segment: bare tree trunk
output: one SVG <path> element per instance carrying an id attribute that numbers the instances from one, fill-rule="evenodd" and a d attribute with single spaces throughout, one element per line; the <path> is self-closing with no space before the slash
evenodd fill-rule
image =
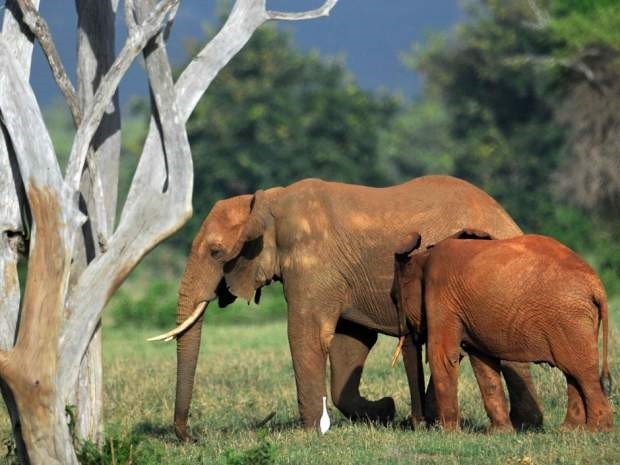
<path id="1" fill-rule="evenodd" d="M 61 174 L 35 98 L 28 83 L 17 70 L 19 65 L 11 54 L 6 38 L 3 34 L 0 38 L 0 61 L 5 65 L 0 76 L 0 98 L 2 115 L 16 155 L 34 222 L 30 243 L 28 274 L 16 342 L 12 350 L 0 352 L 0 374 L 12 391 L 19 414 L 22 435 L 30 462 L 35 463 L 76 463 L 66 422 L 63 399 L 57 396 L 58 390 L 56 371 L 58 356 L 58 336 L 60 329 L 62 311 L 66 296 L 74 231 L 78 227 L 81 215 L 73 205 L 73 194 L 63 186 Z"/>
<path id="2" fill-rule="evenodd" d="M 90 218 L 77 237 L 71 274 L 73 286 L 90 261 L 102 252 L 113 230 L 115 223 L 120 149 L 120 109 L 116 93 L 93 139 L 89 161 L 84 170 L 80 188 L 82 196 L 82 211 Z M 91 104 L 99 83 L 114 61 L 116 0 L 76 0 L 78 16 L 78 49 L 77 90 L 79 103 L 82 113 Z M 102 347 L 101 324 L 98 324 L 81 364 L 75 398 L 75 432 L 78 439 L 101 444 L 103 429 L 102 406 Z M 95 201 L 97 189 L 101 191 L 103 211 L 98 212 Z"/>
<path id="3" fill-rule="evenodd" d="M 28 224 L 25 228 L 21 217 L 26 215 L 21 206 L 26 205 L 21 176 L 10 138 L 4 124 L 0 123 L 0 180 L 0 220 L 0 350 L 10 350 L 15 342 L 21 297 L 17 265 L 20 254 L 24 254 L 27 245 L 26 231 Z M 2 34 L 11 40 L 13 54 L 19 64 L 22 76 L 27 79 L 30 73 L 33 47 L 33 37 L 29 34 L 24 34 L 20 25 L 21 13 L 15 2 L 7 2 L 2 27 Z M 0 383 L 0 390 L 9 414 L 18 458 L 25 464 L 28 460 L 24 442 L 22 437 L 18 411 L 13 394 L 3 379 Z M 32 0 L 33 8 L 38 8 L 39 0 Z"/>
<path id="4" fill-rule="evenodd" d="M 17 267 L 20 253 L 24 254 L 25 246 L 24 230 L 22 223 L 19 198 L 17 192 L 18 186 L 22 185 L 13 149 L 5 127 L 0 122 L 0 177 L 3 181 L 0 185 L 0 199 L 6 199 L 0 203 L 0 350 L 9 350 L 13 347 L 17 326 L 20 302 L 20 288 Z M 0 379 L 0 390 L 9 414 L 18 457 L 23 462 L 27 461 L 19 420 L 19 417 L 13 394 L 4 381 Z"/>

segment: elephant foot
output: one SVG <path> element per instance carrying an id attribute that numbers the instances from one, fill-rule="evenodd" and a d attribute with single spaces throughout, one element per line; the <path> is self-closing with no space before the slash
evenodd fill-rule
<path id="1" fill-rule="evenodd" d="M 457 433 L 461 431 L 459 421 L 455 420 L 448 420 L 450 421 L 439 422 L 438 425 L 441 430 L 448 433 Z"/>
<path id="2" fill-rule="evenodd" d="M 543 416 L 540 410 L 519 409 L 521 410 L 510 409 L 510 420 L 513 427 L 516 431 L 528 431 L 542 429 L 543 423 Z"/>
<path id="3" fill-rule="evenodd" d="M 413 429 L 421 429 L 426 428 L 427 424 L 426 419 L 422 416 L 423 417 L 418 417 L 412 414 L 409 418 L 410 423 Z"/>
<path id="4" fill-rule="evenodd" d="M 565 420 L 560 426 L 559 428 L 560 432 L 572 432 L 576 430 L 584 430 L 585 428 L 585 422 L 583 423 L 576 423 L 571 421 L 567 421 Z"/>
<path id="5" fill-rule="evenodd" d="M 371 422 L 377 422 L 383 424 L 389 423 L 394 419 L 395 413 L 395 404 L 392 397 L 385 397 L 376 401 L 369 401 L 360 397 L 361 401 L 354 403 L 357 405 L 339 405 L 338 407 L 344 415 L 352 421 Z"/>
<path id="6" fill-rule="evenodd" d="M 597 411 L 596 414 L 589 417 L 586 426 L 587 430 L 591 432 L 611 432 L 614 430 L 613 423 L 613 414 L 610 407 L 607 411 Z"/>
<path id="7" fill-rule="evenodd" d="M 589 432 L 593 432 L 606 433 L 613 432 L 614 430 L 613 424 L 606 423 L 604 424 L 586 425 L 587 428 Z"/>
<path id="8" fill-rule="evenodd" d="M 188 443 L 197 442 L 197 440 L 190 434 L 188 430 L 187 425 L 175 425 L 175 433 L 178 439 L 182 442 Z"/>
<path id="9" fill-rule="evenodd" d="M 487 432 L 489 434 L 515 433 L 515 431 L 514 427 L 510 424 L 492 424 L 488 427 Z"/>
<path id="10" fill-rule="evenodd" d="M 501 370 L 506 382 L 510 399 L 510 420 L 514 428 L 518 431 L 534 430 L 542 428 L 543 422 L 543 413 L 534 386 L 529 366 L 527 363 L 501 361 Z"/>

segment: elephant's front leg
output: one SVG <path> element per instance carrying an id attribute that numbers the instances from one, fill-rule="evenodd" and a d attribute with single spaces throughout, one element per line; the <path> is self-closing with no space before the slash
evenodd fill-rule
<path id="1" fill-rule="evenodd" d="M 331 341 L 333 337 L 338 317 L 331 316 L 323 311 L 319 313 L 307 307 L 300 308 L 289 304 L 288 323 L 288 336 L 296 382 L 299 412 L 305 428 L 317 428 L 322 412 L 322 399 L 326 394 L 326 359 Z"/>
<path id="2" fill-rule="evenodd" d="M 386 422 L 393 419 L 395 412 L 395 405 L 392 397 L 385 397 L 377 401 L 370 401 L 360 395 L 359 388 L 362 372 L 368 353 L 377 341 L 377 332 L 352 322 L 340 319 L 336 328 L 336 332 L 330 346 L 329 352 L 331 372 L 331 386 L 332 400 L 338 409 L 347 417 L 353 420 L 367 420 Z"/>
<path id="3" fill-rule="evenodd" d="M 415 342 L 411 333 L 405 337 L 403 348 L 403 360 L 407 376 L 410 391 L 411 405 L 411 422 L 413 427 L 423 423 L 425 419 L 424 412 L 425 392 L 424 375 L 422 357 L 422 344 Z"/>
<path id="4" fill-rule="evenodd" d="M 488 416 L 491 421 L 490 432 L 504 432 L 513 431 L 508 412 L 508 405 L 503 388 L 500 373 L 500 360 L 472 349 L 468 351 L 471 365 L 482 396 L 484 407 Z"/>

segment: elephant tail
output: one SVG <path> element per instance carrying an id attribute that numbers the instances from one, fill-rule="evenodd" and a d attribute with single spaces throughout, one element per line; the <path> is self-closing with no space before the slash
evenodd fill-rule
<path id="1" fill-rule="evenodd" d="M 608 305 L 606 295 L 601 285 L 600 287 L 600 291 L 595 294 L 594 300 L 599 310 L 599 325 L 602 325 L 602 338 L 603 350 L 602 371 L 600 379 L 601 386 L 605 394 L 609 397 L 612 386 L 612 380 L 610 374 L 608 360 Z"/>

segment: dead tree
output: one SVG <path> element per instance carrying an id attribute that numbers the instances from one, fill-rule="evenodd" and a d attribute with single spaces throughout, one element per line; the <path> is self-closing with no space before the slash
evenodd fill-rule
<path id="1" fill-rule="evenodd" d="M 182 226 L 190 216 L 193 179 L 192 157 L 184 126 L 196 104 L 221 69 L 240 51 L 258 27 L 268 20 L 305 20 L 327 15 L 338 0 L 328 0 L 318 9 L 304 12 L 280 12 L 267 10 L 266 0 L 237 0 L 221 29 L 192 60 L 174 83 L 164 43 L 180 0 L 124 0 L 124 14 L 129 36 L 118 55 L 114 56 L 114 21 L 119 0 L 75 0 L 78 13 L 78 82 L 76 91 L 64 68 L 47 25 L 38 12 L 38 0 L 7 0 L 0 40 L 0 350 L 0 386 L 11 418 L 20 460 L 34 464 L 78 464 L 74 442 L 66 416 L 75 414 L 78 439 L 98 440 L 101 430 L 101 352 L 99 335 L 100 317 L 106 303 L 128 274 L 151 249 Z M 119 222 L 115 225 L 120 131 L 121 126 L 116 88 L 134 59 L 143 53 L 152 100 L 152 116 L 148 133 Z M 64 177 L 28 77 L 34 39 L 38 41 L 70 109 L 77 130 Z M 26 289 L 21 296 L 17 273 L 18 257 L 27 259 Z"/>
<path id="2" fill-rule="evenodd" d="M 620 55 L 617 51 L 591 48 L 586 66 L 591 71 L 594 81 L 585 79 L 578 74 L 570 85 L 557 114 L 557 119 L 569 128 L 568 135 L 567 157 L 553 176 L 552 190 L 560 197 L 590 212 L 595 212 L 603 218 L 612 219 L 617 218 L 620 211 L 620 66 L 618 62 Z"/>

